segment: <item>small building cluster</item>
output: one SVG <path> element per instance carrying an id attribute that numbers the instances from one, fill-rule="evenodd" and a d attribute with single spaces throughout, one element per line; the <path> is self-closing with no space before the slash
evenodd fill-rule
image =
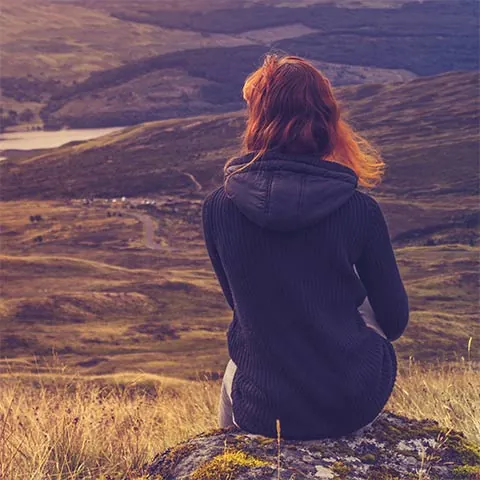
<path id="1" fill-rule="evenodd" d="M 152 199 L 141 199 L 131 200 L 124 196 L 119 198 L 99 198 L 91 197 L 82 199 L 81 203 L 86 206 L 99 202 L 106 204 L 118 205 L 127 208 L 134 208 L 141 205 L 156 205 L 157 201 Z"/>

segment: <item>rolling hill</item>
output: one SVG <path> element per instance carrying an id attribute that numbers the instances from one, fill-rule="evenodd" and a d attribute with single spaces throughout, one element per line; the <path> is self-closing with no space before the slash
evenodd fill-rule
<path id="1" fill-rule="evenodd" d="M 85 79 L 93 72 L 119 66 L 124 63 L 159 54 L 195 48 L 203 48 L 211 46 L 234 46 L 251 43 L 247 40 L 237 39 L 230 36 L 212 34 L 208 37 L 197 32 L 154 26 L 121 20 L 114 17 L 108 12 L 82 5 L 78 2 L 47 0 L 3 0 L 2 5 L 1 25 L 2 29 L 2 77 L 44 79 L 55 79 L 64 84 L 70 84 Z M 10 92 L 9 85 L 6 93 Z"/>
<path id="2" fill-rule="evenodd" d="M 258 64 L 263 54 L 271 49 L 301 55 L 317 62 L 337 85 L 364 83 L 385 83 L 455 70 L 478 70 L 478 3 L 473 0 L 413 2 L 386 0 L 319 2 L 226 1 L 204 2 L 154 2 L 150 0 L 93 2 L 88 0 L 62 1 L 6 0 L 2 15 L 2 67 L 3 125 L 40 121 L 49 128 L 129 125 L 151 120 L 236 110 L 240 107 L 238 93 L 245 76 Z"/>
<path id="3" fill-rule="evenodd" d="M 112 68 L 147 57 L 187 49 L 217 46 L 235 46 L 253 43 L 248 40 L 221 34 L 204 35 L 200 33 L 124 21 L 114 17 L 110 13 L 73 2 L 48 0 L 3 0 L 0 14 L 2 71 L 0 79 L 3 125 L 38 122 L 38 114 L 52 96 L 68 86 L 86 79 L 93 72 Z M 19 118 L 23 114 L 27 118 Z"/>
<path id="4" fill-rule="evenodd" d="M 42 368 L 42 360 L 53 348 L 61 354 L 63 361 L 85 373 L 97 374 L 139 369 L 149 372 L 192 378 L 201 373 L 217 377 L 226 358 L 224 332 L 230 316 L 218 289 L 204 248 L 200 226 L 200 202 L 206 193 L 220 183 L 223 161 L 237 152 L 244 114 L 239 112 L 147 123 L 99 139 L 50 151 L 33 157 L 1 162 L 2 301 L 0 305 L 0 338 L 3 357 L 1 369 Z M 382 148 L 389 168 L 384 184 L 374 192 L 385 210 L 412 306 L 412 319 L 406 335 L 398 344 L 400 357 L 433 361 L 466 355 L 469 337 L 474 339 L 470 357 L 477 360 L 480 329 L 477 316 L 478 286 L 478 138 L 479 106 L 476 100 L 480 76 L 475 73 L 452 73 L 395 84 L 346 87 L 337 90 L 353 123 Z M 148 242 L 149 234 L 154 236 L 155 248 Z M 149 227 L 143 222 L 146 215 L 152 220 Z M 31 219 L 40 214 L 42 221 Z"/>

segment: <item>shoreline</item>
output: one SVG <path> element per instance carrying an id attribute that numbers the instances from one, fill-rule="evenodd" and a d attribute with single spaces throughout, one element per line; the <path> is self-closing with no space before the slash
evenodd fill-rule
<path id="1" fill-rule="evenodd" d="M 15 134 L 36 133 L 50 133 L 68 131 L 98 130 L 109 129 L 118 129 L 127 128 L 132 125 L 119 126 L 91 127 L 84 127 L 74 128 L 64 127 L 56 129 L 52 129 L 43 127 L 33 127 L 27 128 L 23 125 L 19 125 L 12 127 L 8 127 L 4 130 L 0 130 L 0 137 L 3 135 Z"/>
<path id="2" fill-rule="evenodd" d="M 24 152 L 57 148 L 73 142 L 83 142 L 118 132 L 128 127 L 106 127 L 102 128 L 69 129 L 53 130 L 36 130 L 24 131 L 4 132 L 0 133 L 0 157 L 5 157 L 7 152 Z"/>

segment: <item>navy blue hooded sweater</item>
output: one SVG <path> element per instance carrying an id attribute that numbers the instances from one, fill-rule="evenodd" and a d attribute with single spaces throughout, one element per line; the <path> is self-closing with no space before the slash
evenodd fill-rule
<path id="1" fill-rule="evenodd" d="M 233 410 L 236 423 L 245 431 L 274 437 L 276 433 L 276 419 L 280 419 L 282 438 L 309 439 L 341 436 L 352 432 L 371 422 L 384 407 L 392 391 L 396 375 L 396 356 L 391 342 L 401 336 L 408 322 L 408 300 L 397 266 L 384 216 L 375 200 L 357 190 L 357 177 L 352 170 L 339 164 L 309 156 L 291 155 L 269 152 L 244 171 L 229 175 L 250 160 L 251 156 L 236 159 L 229 168 L 224 185 L 206 197 L 203 209 L 204 234 L 210 258 L 226 299 L 233 311 L 233 320 L 228 331 L 229 354 L 237 366 L 232 389 Z M 387 339 L 366 326 L 358 311 L 367 295 Z"/>

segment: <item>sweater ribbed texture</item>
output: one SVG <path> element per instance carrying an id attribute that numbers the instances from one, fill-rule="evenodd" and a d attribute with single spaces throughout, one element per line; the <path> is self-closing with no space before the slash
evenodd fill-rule
<path id="1" fill-rule="evenodd" d="M 276 433 L 276 419 L 280 420 L 283 438 L 309 439 L 341 436 L 357 430 L 374 419 L 385 405 L 392 391 L 396 374 L 396 358 L 391 342 L 401 335 L 408 321 L 408 301 L 398 270 L 384 217 L 375 200 L 356 190 L 344 204 L 312 226 L 283 232 L 263 228 L 246 217 L 221 187 L 206 198 L 203 210 L 204 234 L 210 258 L 226 299 L 233 311 L 233 319 L 227 334 L 229 354 L 238 368 L 233 381 L 232 396 L 235 421 L 246 431 L 274 437 Z M 378 322 L 387 336 L 387 340 L 365 325 L 357 309 L 368 295 Z"/>

